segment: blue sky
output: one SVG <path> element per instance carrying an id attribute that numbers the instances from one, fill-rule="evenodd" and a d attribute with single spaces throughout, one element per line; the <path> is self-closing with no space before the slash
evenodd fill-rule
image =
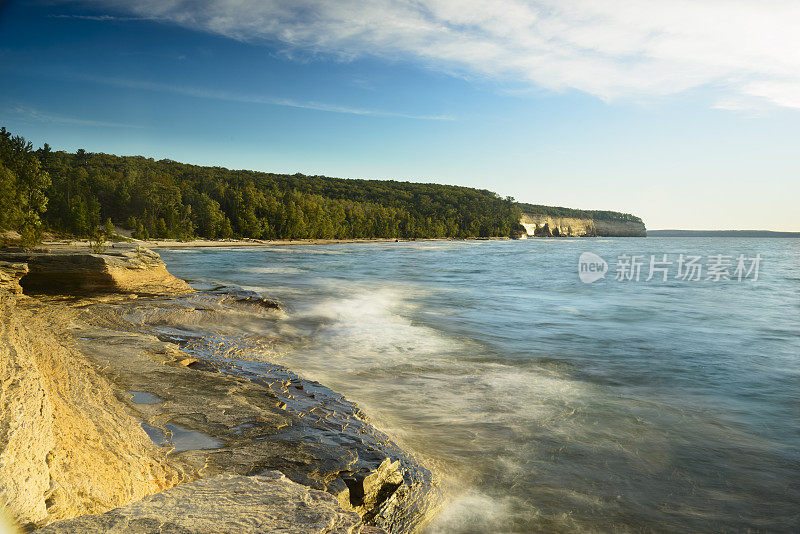
<path id="1" fill-rule="evenodd" d="M 651 228 L 712 228 L 800 230 L 800 68 L 799 9 L 790 2 L 653 1 L 601 3 L 586 0 L 481 2 L 466 0 L 375 1 L 169 0 L 89 0 L 85 1 L 3 2 L 0 12 L 0 124 L 38 144 L 48 142 L 57 149 L 144 155 L 186 162 L 280 172 L 448 183 L 486 188 L 528 202 L 636 213 Z"/>

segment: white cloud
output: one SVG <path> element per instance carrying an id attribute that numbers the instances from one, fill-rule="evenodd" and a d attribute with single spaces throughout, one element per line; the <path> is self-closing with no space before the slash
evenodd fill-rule
<path id="1" fill-rule="evenodd" d="M 575 89 L 606 99 L 633 98 L 669 95 L 701 87 L 713 87 L 720 101 L 717 107 L 726 108 L 748 102 L 800 109 L 800 1 L 788 0 L 303 0 L 87 0 L 86 4 L 247 41 L 281 42 L 285 47 L 346 58 L 368 56 L 419 61 L 434 68 L 471 75 L 518 82 L 557 91 Z"/>

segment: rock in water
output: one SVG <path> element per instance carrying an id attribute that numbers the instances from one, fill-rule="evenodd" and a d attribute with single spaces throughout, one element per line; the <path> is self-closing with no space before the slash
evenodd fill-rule
<path id="1" fill-rule="evenodd" d="M 166 532 L 204 534 L 280 532 L 286 534 L 336 533 L 341 534 L 373 534 L 386 533 L 381 529 L 363 526 L 357 513 L 342 510 L 335 498 L 328 493 L 311 489 L 291 481 L 277 471 L 266 471 L 259 475 L 249 476 L 225 474 L 182 485 L 100 515 L 86 516 L 54 523 L 36 532 L 41 534 L 80 533 L 111 533 L 138 534 Z"/>
<path id="2" fill-rule="evenodd" d="M 283 309 L 279 302 L 273 299 L 262 297 L 254 291 L 229 288 L 221 288 L 224 292 L 223 302 L 231 302 L 239 304 L 250 305 L 268 310 L 282 311 Z"/>

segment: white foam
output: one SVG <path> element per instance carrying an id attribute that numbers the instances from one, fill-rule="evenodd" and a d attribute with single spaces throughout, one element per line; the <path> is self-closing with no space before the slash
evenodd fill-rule
<path id="1" fill-rule="evenodd" d="M 390 360 L 395 364 L 405 360 L 413 359 L 453 349 L 455 341 L 442 336 L 434 329 L 413 322 L 407 317 L 415 308 L 405 299 L 401 289 L 383 288 L 369 289 L 363 288 L 348 297 L 325 300 L 299 313 L 297 317 L 321 322 L 320 327 L 313 335 L 319 346 L 336 358 L 348 360 L 347 367 L 369 367 L 382 364 L 381 360 Z"/>
<path id="2" fill-rule="evenodd" d="M 477 491 L 472 490 L 449 503 L 426 529 L 427 534 L 445 534 L 484 532 L 497 532 L 496 527 L 507 518 L 509 506 L 503 501 L 493 499 L 488 496 Z"/>

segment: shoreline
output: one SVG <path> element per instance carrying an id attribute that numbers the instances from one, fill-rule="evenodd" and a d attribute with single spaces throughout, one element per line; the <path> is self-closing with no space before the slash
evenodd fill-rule
<path id="1" fill-rule="evenodd" d="M 169 240 L 159 240 L 146 245 L 149 248 L 202 248 L 236 246 L 244 247 L 310 245 L 360 244 L 383 243 L 442 242 L 477 241 L 495 241 L 512 240 L 506 237 L 490 237 L 486 238 L 420 238 L 414 239 L 382 238 L 346 239 L 312 239 L 290 240 L 200 240 L 185 241 Z"/>
<path id="2" fill-rule="evenodd" d="M 442 500 L 432 471 L 372 424 L 357 405 L 331 389 L 298 375 L 238 342 L 235 335 L 225 342 L 227 329 L 241 317 L 257 316 L 266 321 L 283 312 L 274 301 L 234 288 L 187 292 L 177 283 L 160 295 L 150 291 L 155 275 L 172 277 L 157 256 L 141 259 L 148 251 L 95 254 L 64 244 L 51 252 L 0 253 L 0 296 L 0 345 L 18 348 L 2 355 L 19 369 L 33 368 L 59 377 L 51 381 L 27 375 L 18 378 L 26 383 L 3 401 L 31 408 L 31 415 L 8 422 L 13 411 L 3 407 L 0 424 L 25 424 L 40 434 L 77 409 L 97 434 L 90 437 L 97 457 L 121 457 L 107 481 L 108 467 L 93 464 L 77 444 L 86 439 L 87 423 L 77 422 L 55 434 L 55 441 L 40 451 L 26 438 L 5 450 L 13 450 L 10 465 L 43 473 L 46 488 L 50 449 L 66 461 L 60 485 L 67 491 L 50 497 L 22 484 L 23 494 L 6 496 L 16 507 L 11 512 L 26 530 L 46 526 L 45 532 L 102 531 L 106 521 L 126 521 L 146 511 L 165 527 L 182 526 L 179 507 L 242 526 L 237 532 L 270 531 L 278 526 L 262 523 L 259 530 L 248 522 L 252 502 L 232 503 L 224 517 L 214 516 L 216 499 L 259 484 L 274 485 L 296 494 L 298 501 L 321 501 L 322 511 L 337 521 L 349 521 L 354 527 L 347 532 L 410 534 L 432 519 Z M 275 517 L 275 509 L 295 506 L 288 496 L 260 509 L 259 518 Z M 140 470 L 163 469 L 157 487 L 141 483 Z M 37 393 L 60 401 L 51 412 L 37 413 Z M 153 510 L 149 503 L 181 498 L 175 510 Z M 70 457 L 84 464 L 92 483 L 70 469 Z M 186 486 L 202 481 L 209 497 L 196 498 Z M 41 292 L 32 292 L 29 276 L 53 282 Z M 105 393 L 99 397 L 87 394 L 86 380 Z M 14 479 L 0 460 L 0 482 Z M 87 369 L 60 377 L 61 368 Z M 88 501 L 76 501 L 71 493 L 83 494 Z M 93 425 L 98 418 L 108 422 L 106 427 Z M 122 492 L 117 486 L 135 488 L 133 493 Z M 123 434 L 133 446 L 118 441 Z"/>
<path id="3" fill-rule="evenodd" d="M 340 239 L 302 239 L 294 240 L 290 239 L 274 240 L 241 239 L 217 240 L 193 239 L 188 241 L 167 239 L 163 240 L 138 240 L 107 242 L 106 246 L 108 250 L 140 247 L 149 249 L 166 248 L 214 248 L 237 247 L 261 247 L 280 246 L 313 245 L 358 244 L 383 243 L 444 242 L 494 241 L 512 241 L 510 237 L 478 237 L 476 238 L 420 238 L 410 239 L 388 238 Z M 65 240 L 44 240 L 34 249 L 81 250 L 90 247 L 89 241 L 85 239 Z"/>

